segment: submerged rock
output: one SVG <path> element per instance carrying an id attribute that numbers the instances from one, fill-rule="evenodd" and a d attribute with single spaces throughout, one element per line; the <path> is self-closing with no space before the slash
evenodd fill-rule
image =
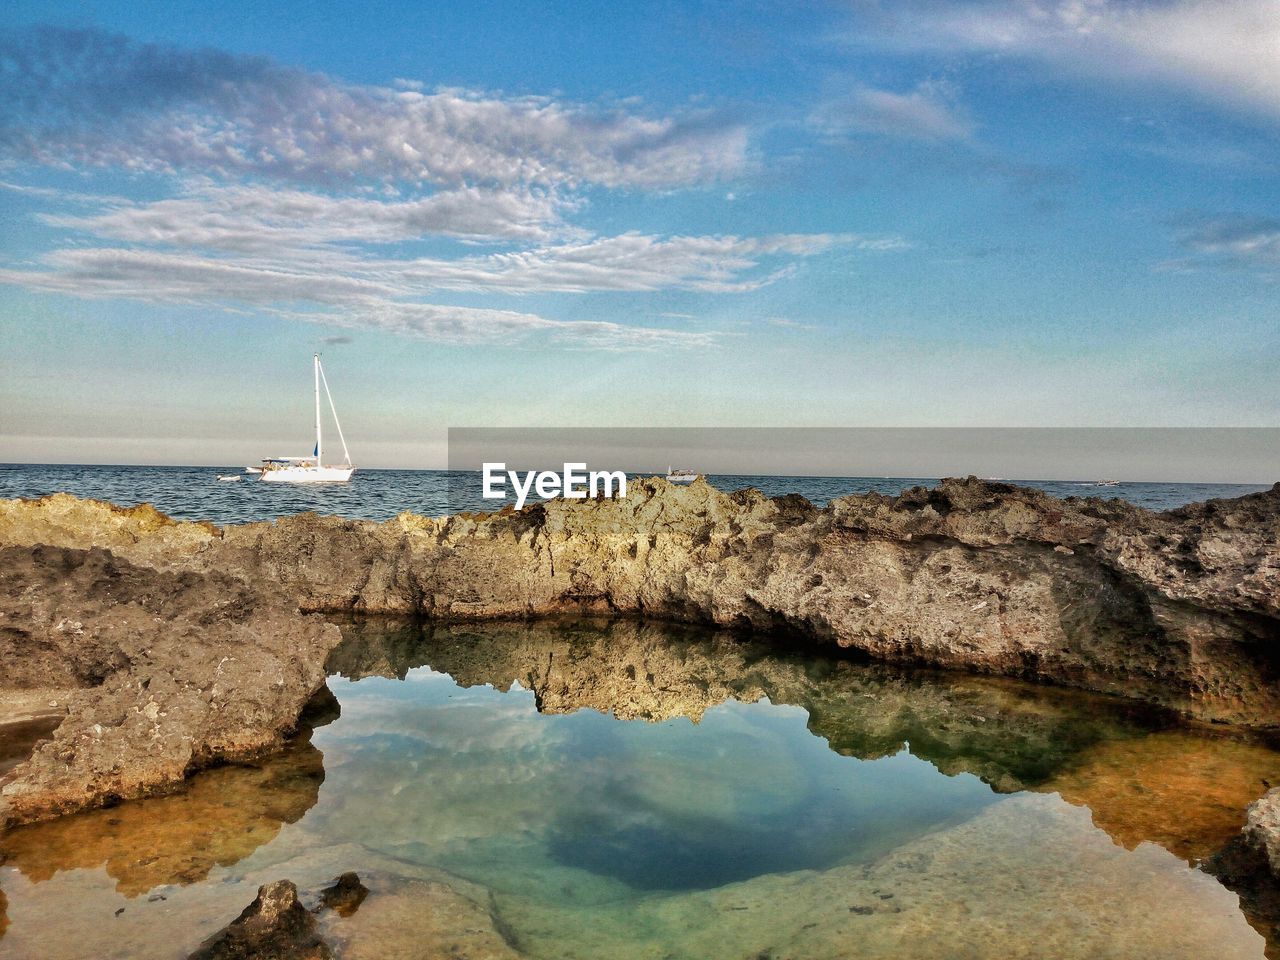
<path id="1" fill-rule="evenodd" d="M 322 891 L 321 902 L 324 907 L 335 911 L 339 916 L 350 917 L 359 907 L 370 891 L 363 885 L 355 872 L 346 872 L 337 878 L 332 886 Z"/>
<path id="2" fill-rule="evenodd" d="M 516 960 L 525 955 L 509 943 L 492 908 L 492 895 L 458 882 L 374 872 L 367 875 L 368 894 L 356 912 L 345 916 L 338 912 L 320 915 L 327 940 L 343 960 L 378 960 L 395 957 L 411 957 L 423 960 Z"/>
<path id="3" fill-rule="evenodd" d="M 192 953 L 188 960 L 310 960 L 330 960 L 335 955 L 316 931 L 316 919 L 299 903 L 296 886 L 290 880 L 280 880 L 259 888 L 257 897 L 238 918 Z"/>

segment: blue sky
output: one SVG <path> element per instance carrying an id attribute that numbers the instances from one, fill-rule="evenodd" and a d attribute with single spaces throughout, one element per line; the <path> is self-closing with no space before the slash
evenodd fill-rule
<path id="1" fill-rule="evenodd" d="M 609 5 L 368 3 L 85 4 L 46 1 L 6 5 L 0 57 L 0 460 L 240 462 L 301 447 L 309 431 L 309 353 L 321 348 L 357 463 L 416 467 L 442 463 L 444 427 L 492 425 L 771 426 L 1274 426 L 1280 423 L 1280 10 L 1272 0 L 1125 2 L 1086 0 Z"/>

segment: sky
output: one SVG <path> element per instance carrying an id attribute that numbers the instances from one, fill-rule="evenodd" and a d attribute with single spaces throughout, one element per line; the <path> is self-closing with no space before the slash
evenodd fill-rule
<path id="1" fill-rule="evenodd" d="M 445 428 L 488 426 L 799 427 L 1280 427 L 1280 8 L 1274 0 L 986 0 L 612 4 L 415 2 L 156 4 L 11 0 L 0 14 L 0 461 L 236 463 L 311 449 L 311 354 L 320 350 L 354 459 L 365 466 L 443 466 Z"/>

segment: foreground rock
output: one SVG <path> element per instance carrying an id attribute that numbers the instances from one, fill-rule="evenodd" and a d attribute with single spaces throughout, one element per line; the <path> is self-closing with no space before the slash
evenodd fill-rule
<path id="1" fill-rule="evenodd" d="M 31 501 L 0 501 L 0 544 L 104 545 L 135 563 L 170 570 L 212 571 L 279 586 L 304 610 L 407 613 L 451 621 L 536 616 L 568 612 L 617 612 L 786 633 L 882 658 L 1050 681 L 1152 701 L 1204 719 L 1267 725 L 1280 723 L 1280 487 L 1264 493 L 1156 514 L 1115 500 L 1057 499 L 1033 490 L 969 479 L 889 497 L 873 494 L 839 498 L 821 511 L 798 496 L 769 499 L 752 490 L 726 495 L 699 481 L 684 489 L 658 479 L 634 481 L 625 500 L 554 501 L 518 512 L 429 519 L 406 513 L 384 524 L 305 515 L 224 528 L 170 521 L 147 506 L 128 510 L 62 495 Z"/>
<path id="2" fill-rule="evenodd" d="M 316 919 L 299 903 L 296 886 L 290 880 L 280 880 L 260 888 L 256 898 L 237 919 L 191 954 L 189 960 L 323 960 L 331 960 L 333 953 L 316 931 Z"/>
<path id="3" fill-rule="evenodd" d="M 1274 788 L 1249 807 L 1244 835 L 1246 843 L 1264 858 L 1273 873 L 1280 878 L 1280 788 Z"/>
<path id="4" fill-rule="evenodd" d="M 295 605 L 275 591 L 251 588 L 235 577 L 207 572 L 166 572 L 135 565 L 100 549 L 18 548 L 0 548 L 0 662 L 5 665 L 4 685 L 20 688 L 76 687 L 63 721 L 32 755 L 0 778 L 0 823 L 19 823 L 168 790 L 193 770 L 277 749 L 295 728 L 302 709 L 324 685 L 324 657 L 341 638 L 337 629 L 314 617 L 300 617 Z"/>

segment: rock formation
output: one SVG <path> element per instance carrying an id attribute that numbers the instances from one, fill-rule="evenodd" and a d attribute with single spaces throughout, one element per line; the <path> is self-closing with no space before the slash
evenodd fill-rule
<path id="1" fill-rule="evenodd" d="M 37 501 L 0 501 L 0 543 L 104 547 L 137 565 L 232 575 L 256 587 L 274 583 L 303 610 L 406 613 L 445 620 L 491 619 L 571 612 L 609 612 L 762 630 L 820 644 L 855 649 L 882 659 L 1044 680 L 1156 702 L 1204 719 L 1270 725 L 1280 722 L 1280 487 L 1264 493 L 1157 514 L 1114 500 L 1052 498 L 1042 492 L 970 478 L 888 497 L 876 494 L 844 497 L 819 510 L 798 496 L 769 499 L 751 490 L 726 495 L 700 481 L 682 489 L 659 479 L 633 481 L 625 500 L 553 501 L 514 512 L 429 519 L 406 513 L 384 524 L 310 515 L 223 528 L 171 521 L 147 507 L 125 510 L 60 494 Z"/>
<path id="2" fill-rule="evenodd" d="M 299 903 L 296 886 L 290 880 L 281 880 L 261 887 L 256 898 L 238 918 L 190 955 L 190 960 L 251 960 L 270 957 L 274 960 L 332 960 L 333 952 L 316 931 L 316 919 Z"/>
<path id="3" fill-rule="evenodd" d="M 19 823 L 168 790 L 193 770 L 277 749 L 295 728 L 302 709 L 324 685 L 324 658 L 341 633 L 317 617 L 299 616 L 296 605 L 272 590 L 250 586 L 229 575 L 194 571 L 172 572 L 137 566 L 102 549 L 0 547 L 0 663 L 5 664 L 5 686 L 76 688 L 60 726 L 25 760 L 0 779 L 0 823 Z"/>
<path id="4" fill-rule="evenodd" d="M 368 895 L 369 890 L 360 880 L 358 874 L 349 871 L 336 878 L 335 883 L 321 892 L 321 903 L 324 908 L 334 910 L 340 917 L 347 918 L 353 915 Z"/>
<path id="5" fill-rule="evenodd" d="M 1155 513 L 1117 501 L 1053 498 L 1041 492 L 969 478 L 889 496 L 846 496 L 819 510 L 798 495 L 770 499 L 752 490 L 725 495 L 701 481 L 679 488 L 659 479 L 633 481 L 626 499 L 549 502 L 503 513 L 430 519 L 406 513 L 384 524 L 310 515 L 229 527 L 175 522 L 147 506 L 125 509 L 59 494 L 33 501 L 0 501 L 0 655 L 6 688 L 80 688 L 54 737 L 0 780 L 0 816 L 14 822 L 162 790 L 194 768 L 276 747 L 323 681 L 323 657 L 337 640 L 336 630 L 300 612 L 400 613 L 449 622 L 605 612 L 754 630 L 780 640 L 856 650 L 879 659 L 1049 681 L 1153 702 L 1201 719 L 1268 726 L 1280 724 L 1280 485 L 1264 493 Z M 1258 835 L 1273 829 L 1260 813 Z"/>

